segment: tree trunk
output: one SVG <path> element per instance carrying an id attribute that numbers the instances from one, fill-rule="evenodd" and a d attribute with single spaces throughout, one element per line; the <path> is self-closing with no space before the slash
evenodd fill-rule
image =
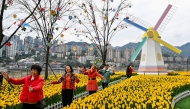
<path id="1" fill-rule="evenodd" d="M 102 60 L 102 64 L 104 64 L 105 66 L 106 62 L 106 56 L 107 52 L 106 51 L 102 51 L 104 52 Z"/>
<path id="2" fill-rule="evenodd" d="M 48 73 L 49 61 L 49 51 L 50 47 L 48 46 L 47 45 L 46 57 L 46 61 L 45 66 L 46 64 L 45 71 L 45 80 L 49 79 L 48 78 Z"/>

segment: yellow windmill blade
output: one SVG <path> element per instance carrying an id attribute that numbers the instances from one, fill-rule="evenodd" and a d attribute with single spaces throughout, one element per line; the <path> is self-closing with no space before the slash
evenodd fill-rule
<path id="1" fill-rule="evenodd" d="M 179 54 L 181 53 L 181 50 L 175 47 L 164 41 L 159 38 L 155 37 L 153 37 L 154 40 L 160 43 L 173 51 Z"/>

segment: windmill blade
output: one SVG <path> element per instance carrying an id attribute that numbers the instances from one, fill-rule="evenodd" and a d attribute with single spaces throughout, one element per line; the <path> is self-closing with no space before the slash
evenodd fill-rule
<path id="1" fill-rule="evenodd" d="M 142 26 L 145 28 L 149 28 L 151 25 L 148 23 L 132 15 L 129 17 L 127 17 L 127 19 Z"/>
<path id="2" fill-rule="evenodd" d="M 177 9 L 178 8 L 169 4 L 160 18 L 156 24 L 154 28 L 154 30 L 158 31 L 160 34 L 162 32 L 172 17 L 175 12 L 176 12 Z"/>
<path id="3" fill-rule="evenodd" d="M 128 23 L 144 31 L 148 31 L 146 30 L 148 29 L 136 23 L 125 18 L 123 20 Z"/>
<path id="4" fill-rule="evenodd" d="M 144 38 L 136 50 L 131 59 L 131 62 L 135 62 L 134 61 L 138 55 L 142 48 L 147 39 L 147 37 L 144 37 Z"/>
<path id="5" fill-rule="evenodd" d="M 181 50 L 175 47 L 164 41 L 159 38 L 155 37 L 153 37 L 154 40 L 160 43 L 166 47 L 179 54 L 181 53 Z"/>

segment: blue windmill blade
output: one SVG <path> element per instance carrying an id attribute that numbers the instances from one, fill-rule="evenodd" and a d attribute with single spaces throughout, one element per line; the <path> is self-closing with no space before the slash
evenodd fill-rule
<path id="1" fill-rule="evenodd" d="M 144 37 L 142 41 L 138 47 L 135 52 L 131 58 L 131 62 L 135 62 L 134 61 L 138 55 L 142 48 L 147 39 L 147 37 Z"/>
<path id="2" fill-rule="evenodd" d="M 123 20 L 128 23 L 146 32 L 148 29 L 132 21 L 125 18 Z"/>

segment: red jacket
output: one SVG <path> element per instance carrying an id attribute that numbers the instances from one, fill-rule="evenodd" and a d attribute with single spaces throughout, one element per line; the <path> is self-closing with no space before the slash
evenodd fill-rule
<path id="1" fill-rule="evenodd" d="M 52 84 L 58 84 L 62 82 L 62 89 L 66 89 L 66 77 L 67 77 L 66 73 L 64 74 L 63 75 L 58 81 L 53 81 Z M 76 76 L 75 74 L 71 74 L 70 77 L 71 78 L 70 83 L 71 88 L 69 88 L 75 90 L 76 89 L 75 85 L 75 81 L 77 83 L 81 82 L 80 81 Z"/>
<path id="2" fill-rule="evenodd" d="M 129 69 L 129 73 L 132 77 L 132 75 L 133 70 L 131 66 Z"/>
<path id="3" fill-rule="evenodd" d="M 33 79 L 35 80 L 31 80 L 32 75 L 30 75 L 23 78 L 19 79 L 17 79 L 17 80 L 13 78 L 10 78 L 9 81 L 10 82 L 13 84 L 18 85 L 24 84 L 23 89 L 20 95 L 20 101 L 22 102 L 35 103 L 39 101 L 43 98 L 43 91 L 42 89 L 44 84 L 44 80 L 39 76 L 37 76 Z M 31 91 L 30 93 L 28 88 L 30 85 L 33 89 L 32 93 Z"/>
<path id="4" fill-rule="evenodd" d="M 84 72 L 84 75 L 88 75 L 89 79 L 87 85 L 86 90 L 90 91 L 94 91 L 98 90 L 98 85 L 96 79 L 97 76 L 103 79 L 103 76 L 96 71 L 98 70 L 93 70 L 95 71 L 90 72 L 92 71 L 88 71 Z"/>

